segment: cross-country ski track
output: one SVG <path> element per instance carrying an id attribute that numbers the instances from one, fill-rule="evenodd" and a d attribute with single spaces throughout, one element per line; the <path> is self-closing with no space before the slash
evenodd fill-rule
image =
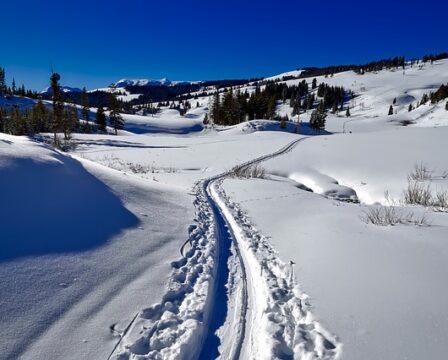
<path id="1" fill-rule="evenodd" d="M 190 226 L 188 239 L 181 249 L 182 258 L 174 263 L 167 291 L 161 302 L 141 311 L 132 322 L 127 332 L 118 339 L 116 348 L 109 358 L 122 360 L 139 359 L 312 359 L 335 359 L 340 356 L 342 345 L 314 319 L 310 311 L 306 294 L 302 293 L 296 283 L 291 266 L 279 259 L 265 237 L 259 233 L 239 207 L 225 193 L 221 186 L 222 181 L 234 174 L 236 168 L 200 182 L 194 187 L 196 215 L 195 225 Z M 301 138 L 291 142 L 279 150 L 239 165 L 239 169 L 252 166 L 286 153 L 307 138 Z"/>

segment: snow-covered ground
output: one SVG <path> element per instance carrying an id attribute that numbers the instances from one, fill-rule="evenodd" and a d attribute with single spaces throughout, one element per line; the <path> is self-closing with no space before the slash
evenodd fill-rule
<path id="1" fill-rule="evenodd" d="M 444 359 L 448 330 L 448 292 L 444 282 L 448 274 L 448 217 L 446 209 L 406 205 L 402 198 L 415 165 L 426 168 L 427 178 L 420 181 L 434 193 L 448 191 L 447 147 L 448 115 L 443 103 L 423 105 L 408 113 L 408 106 L 448 81 L 448 61 L 440 61 L 422 66 L 360 75 L 348 71 L 327 78 L 318 76 L 317 81 L 352 89 L 357 96 L 349 104 L 352 117 L 346 118 L 344 112 L 328 115 L 326 131 L 316 135 L 307 124 L 309 113 L 299 115 L 303 123 L 288 122 L 284 131 L 276 121 L 257 120 L 230 127 L 204 127 L 203 120 L 209 106 L 209 96 L 192 101 L 192 109 L 183 117 L 175 110 L 163 106 L 155 116 L 123 115 L 126 125 L 119 135 L 73 134 L 73 150 L 67 155 L 26 138 L 0 134 L 0 217 L 1 221 L 0 284 L 0 359 L 153 359 L 196 358 L 285 359 Z M 403 221 L 395 226 L 381 226 L 365 223 L 365 216 L 373 209 L 391 209 Z M 242 164 L 237 171 L 258 166 L 265 170 L 264 178 L 242 179 L 234 177 L 235 166 Z M 30 108 L 35 101 L 16 97 L 1 100 L 0 105 Z M 287 103 L 278 105 L 278 114 L 291 116 L 291 109 Z M 293 71 L 270 78 L 279 81 L 284 76 L 298 76 L 301 71 Z M 386 115 L 395 97 L 394 115 Z M 424 225 L 413 224 L 424 217 Z M 254 91 L 253 84 L 242 88 Z"/>
<path id="2" fill-rule="evenodd" d="M 68 157 L 24 138 L 0 134 L 0 216 L 1 220 L 0 285 L 1 350 L 0 359 L 53 359 L 106 358 L 118 340 L 117 333 L 123 330 L 138 311 L 149 303 L 158 301 L 165 288 L 170 268 L 170 261 L 178 258 L 179 246 L 188 236 L 188 227 L 193 217 L 190 198 L 187 194 L 154 182 L 149 183 L 93 163 Z"/>

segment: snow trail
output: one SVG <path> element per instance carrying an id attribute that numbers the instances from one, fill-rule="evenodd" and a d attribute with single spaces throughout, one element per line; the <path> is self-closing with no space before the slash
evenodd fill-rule
<path id="1" fill-rule="evenodd" d="M 236 204 L 230 201 L 220 186 L 223 180 L 233 174 L 235 169 L 242 169 L 288 152 L 306 137 L 291 142 L 279 150 L 244 163 L 227 172 L 199 182 L 194 188 L 196 213 L 195 224 L 189 227 L 189 237 L 181 248 L 182 259 L 172 263 L 173 268 L 168 289 L 161 302 L 141 311 L 131 325 L 129 331 L 121 339 L 111 358 L 122 360 L 145 359 L 212 359 L 216 358 L 235 359 L 334 359 L 339 356 L 341 345 L 312 317 L 306 297 L 295 285 L 291 271 L 278 257 L 265 238 L 252 225 Z M 224 333 L 231 336 L 230 340 L 224 341 Z"/>

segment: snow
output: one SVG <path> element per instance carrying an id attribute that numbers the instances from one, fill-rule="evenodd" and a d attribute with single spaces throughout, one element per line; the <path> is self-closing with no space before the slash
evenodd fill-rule
<path id="1" fill-rule="evenodd" d="M 178 258 L 178 246 L 188 235 L 186 230 L 192 218 L 189 195 L 156 183 L 149 183 L 85 161 L 78 161 L 23 138 L 0 134 L 1 200 L 2 236 L 0 302 L 2 358 L 11 359 L 20 357 L 24 359 L 49 358 L 56 359 L 105 358 L 118 340 L 108 328 L 116 323 L 117 331 L 122 331 L 136 313 L 149 303 L 157 301 L 164 292 L 170 267 L 169 261 Z"/>
<path id="2" fill-rule="evenodd" d="M 354 134 L 315 137 L 303 143 L 300 148 L 284 156 L 264 165 L 272 174 L 291 179 L 298 183 L 302 184 L 320 194 L 327 193 L 342 187 L 352 189 L 348 194 L 355 192 L 358 198 L 364 203 L 371 204 L 376 202 L 385 203 L 385 191 L 393 199 L 397 201 L 401 199 L 408 182 L 407 177 L 416 164 L 424 164 L 433 176 L 439 176 L 438 180 L 433 183 L 435 189 L 448 190 L 448 178 L 443 179 L 442 175 L 448 170 L 448 159 L 443 155 L 448 149 L 446 141 L 448 134 L 448 127 L 427 128 L 405 127 L 399 127 L 394 129 L 382 131 Z"/>
<path id="3" fill-rule="evenodd" d="M 164 108 L 152 116 L 150 115 L 145 116 L 139 115 L 123 114 L 122 116 L 125 122 L 125 129 L 131 132 L 139 134 L 146 133 L 157 133 L 184 134 L 200 131 L 203 129 L 203 118 L 205 114 L 204 109 L 194 109 L 185 116 L 181 116 L 178 110 L 172 109 Z"/>
<path id="4" fill-rule="evenodd" d="M 73 93 L 71 92 L 79 93 L 83 91 L 79 88 L 77 88 L 66 86 L 60 86 L 60 90 L 64 93 Z M 47 95 L 52 95 L 52 88 L 50 87 L 48 87 L 46 88 L 40 92 L 40 94 Z"/>
<path id="5" fill-rule="evenodd" d="M 187 84 L 193 84 L 198 83 L 200 82 L 182 81 L 172 81 L 166 78 L 156 80 L 152 79 L 122 79 L 114 83 L 115 86 L 120 88 L 124 88 L 128 86 L 171 86 Z"/>
<path id="6" fill-rule="evenodd" d="M 229 127 L 202 125 L 211 98 L 206 96 L 192 102 L 193 107 L 182 117 L 177 110 L 162 107 L 152 116 L 122 114 L 126 127 L 117 135 L 73 134 L 73 150 L 67 155 L 28 138 L 0 134 L 0 208 L 1 228 L 0 278 L 1 359 L 173 359 L 197 357 L 204 359 L 220 353 L 221 358 L 390 359 L 444 359 L 448 340 L 447 292 L 448 218 L 445 210 L 403 204 L 403 193 L 414 165 L 426 167 L 429 177 L 419 182 L 435 192 L 448 191 L 447 131 L 448 116 L 443 103 L 423 105 L 408 113 L 408 106 L 448 81 L 448 60 L 393 71 L 388 70 L 360 75 L 348 71 L 327 78 L 318 76 L 317 81 L 352 89 L 357 96 L 348 102 L 352 116 L 345 118 L 345 111 L 328 115 L 326 131 L 316 132 L 308 124 L 310 112 L 292 118 L 289 103 L 278 103 L 277 113 L 291 119 L 282 130 L 278 121 L 258 119 Z M 427 225 L 417 226 L 406 220 L 395 226 L 366 225 L 365 214 L 380 205 L 391 206 L 402 216 L 413 212 L 415 218 L 426 217 Z M 234 179 L 235 166 L 249 167 L 252 163 L 264 167 L 264 179 Z M 35 103 L 30 98 L 0 98 L 0 106 L 28 108 Z M 122 80 L 114 91 L 125 91 L 126 84 L 174 84 L 167 80 Z M 302 71 L 291 71 L 269 79 L 280 81 L 285 76 L 299 76 Z M 140 95 L 126 93 L 121 99 L 130 100 Z M 386 115 L 395 98 L 394 114 Z M 250 83 L 240 90 L 255 91 Z M 286 80 L 290 86 L 304 79 Z"/>
<path id="7" fill-rule="evenodd" d="M 227 193 L 249 216 L 253 225 L 270 239 L 270 243 L 279 253 L 280 259 L 295 261 L 295 276 L 303 291 L 309 295 L 315 316 L 327 328 L 337 335 L 343 346 L 343 359 L 349 359 L 444 358 L 448 331 L 448 320 L 446 316 L 447 291 L 444 285 L 448 272 L 446 261 L 448 250 L 446 239 L 448 221 L 445 214 L 430 213 L 431 227 L 400 226 L 384 228 L 365 224 L 360 218 L 364 207 L 347 203 L 335 202 L 297 188 L 290 183 L 266 180 L 226 180 L 223 185 Z"/>

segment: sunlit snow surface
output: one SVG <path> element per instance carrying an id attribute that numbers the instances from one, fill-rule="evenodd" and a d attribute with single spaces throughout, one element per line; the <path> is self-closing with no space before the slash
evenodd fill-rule
<path id="1" fill-rule="evenodd" d="M 261 163 L 266 172 L 265 179 L 226 179 L 218 190 L 233 214 L 239 209 L 245 216 L 234 219 L 236 226 L 250 227 L 273 247 L 270 255 L 275 263 L 291 266 L 299 293 L 309 304 L 309 314 L 341 348 L 343 359 L 444 359 L 448 331 L 446 278 L 448 274 L 448 214 L 419 207 L 406 207 L 400 202 L 407 183 L 407 176 L 415 164 L 425 164 L 434 177 L 429 182 L 432 189 L 442 191 L 447 189 L 448 112 L 444 110 L 445 103 L 423 105 L 409 113 L 407 107 L 448 81 L 448 61 L 441 61 L 419 67 L 359 75 L 348 72 L 316 80 L 354 90 L 358 96 L 350 102 L 352 116 L 346 119 L 345 111 L 327 116 L 327 133 L 315 134 L 307 125 L 309 113 L 300 115 L 301 126 L 291 121 L 284 132 L 275 121 L 256 120 L 231 127 L 203 128 L 202 121 L 209 105 L 209 97 L 197 99 L 186 117 L 164 106 L 155 116 L 125 115 L 126 127 L 119 135 L 73 134 L 74 151 L 66 155 L 26 138 L 0 134 L 0 219 L 1 225 L 0 282 L 0 359 L 106 359 L 120 341 L 120 336 L 138 314 L 150 317 L 151 307 L 166 298 L 168 285 L 183 278 L 171 263 L 178 264 L 182 244 L 196 236 L 202 240 L 197 225 L 202 221 L 197 212 L 194 185 L 199 181 L 232 169 L 235 165 L 276 151 L 299 137 L 310 136 L 289 152 Z M 389 204 L 396 203 L 400 211 L 426 216 L 430 226 L 401 225 L 384 227 L 364 224 L 362 213 L 375 203 Z M 136 359 L 150 358 L 145 343 L 135 345 L 136 333 L 122 340 L 117 349 L 132 348 Z M 30 108 L 34 100 L 15 97 L 11 99 L 0 98 L 0 106 Z M 218 331 L 220 350 L 225 353 L 233 329 L 223 327 Z M 265 339 L 269 330 L 253 327 L 253 338 Z M 202 319 L 186 322 L 178 313 L 179 318 L 192 332 Z M 278 105 L 278 113 L 292 115 L 288 102 Z M 227 307 L 227 315 L 239 304 L 235 297 Z M 388 109 L 394 98 L 396 115 L 387 116 Z M 230 273 L 241 277 L 236 264 L 231 264 Z M 181 350 L 173 342 L 170 354 L 179 354 Z M 193 265 L 184 270 L 192 274 L 199 274 Z M 190 345 L 201 346 L 202 339 L 198 338 Z M 201 304 L 193 296 L 190 304 Z M 240 90 L 254 91 L 253 85 Z M 286 82 L 293 85 L 302 79 Z"/>

